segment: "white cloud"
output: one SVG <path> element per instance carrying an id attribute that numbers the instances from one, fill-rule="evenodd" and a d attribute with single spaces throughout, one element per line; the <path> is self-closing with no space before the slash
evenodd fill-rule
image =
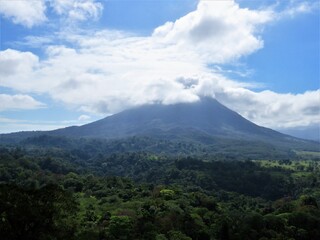
<path id="1" fill-rule="evenodd" d="M 31 52 L 22 52 L 12 49 L 8 49 L 4 51 L 0 51 L 0 86 L 6 86 L 19 89 L 21 90 L 25 89 L 29 89 L 36 90 L 37 86 L 35 84 L 34 79 L 32 79 L 34 72 L 37 67 L 39 63 L 39 58 Z"/>
<path id="2" fill-rule="evenodd" d="M 16 24 L 20 24 L 30 28 L 36 25 L 41 24 L 47 20 L 45 13 L 46 9 L 45 0 L 29 1 L 31 0 L 1 0 L 0 5 L 0 15 L 3 15 L 5 18 L 10 19 Z"/>
<path id="3" fill-rule="evenodd" d="M 83 115 L 79 116 L 78 120 L 81 121 L 86 121 L 91 119 L 91 117 L 87 115 Z"/>
<path id="4" fill-rule="evenodd" d="M 75 22 L 88 20 L 90 19 L 97 20 L 101 16 L 103 9 L 103 4 L 94 0 L 0 0 L 0 15 L 8 19 L 12 20 L 13 23 L 18 24 L 25 26 L 29 28 L 42 24 L 48 21 L 46 14 L 46 10 L 50 8 L 59 16 L 63 18 L 63 24 L 67 24 Z"/>
<path id="5" fill-rule="evenodd" d="M 276 13 L 269 10 L 255 10 L 243 9 L 232 1 L 199 2 L 198 9 L 174 22 L 170 22 L 156 29 L 152 35 L 147 37 L 138 37 L 127 33 L 115 31 L 101 31 L 81 33 L 73 32 L 63 32 L 58 36 L 69 42 L 72 47 L 68 47 L 60 45 L 51 45 L 46 48 L 46 57 L 41 61 L 32 53 L 9 50 L 0 52 L 0 67 L 6 71 L 0 71 L 0 86 L 12 88 L 18 91 L 47 94 L 57 101 L 86 112 L 105 115 L 117 112 L 130 107 L 148 103 L 160 102 L 166 104 L 197 101 L 200 96 L 214 96 L 224 104 L 235 110 L 256 123 L 270 127 L 281 127 L 304 126 L 319 122 L 319 112 L 316 107 L 319 102 L 319 91 L 312 91 L 301 94 L 280 94 L 269 91 L 257 92 L 247 89 L 248 85 L 225 78 L 221 70 L 207 67 L 209 63 L 215 64 L 232 62 L 257 50 L 263 46 L 263 42 L 259 34 L 266 23 L 273 20 Z"/>
<path id="6" fill-rule="evenodd" d="M 103 8 L 103 4 L 94 0 L 50 0 L 50 4 L 51 6 L 58 15 L 61 15 L 72 21 L 83 21 L 89 19 L 97 19 L 101 16 Z"/>
<path id="7" fill-rule="evenodd" d="M 220 92 L 216 92 L 216 98 L 225 104 L 241 114 L 248 119 L 256 123 L 261 125 L 279 129 L 282 128 L 287 128 L 298 127 L 320 124 L 320 90 L 312 91 L 308 91 L 302 94 L 281 94 L 270 91 L 255 92 L 245 89 L 224 89 Z"/>
<path id="8" fill-rule="evenodd" d="M 272 20 L 273 14 L 272 10 L 252 10 L 239 8 L 239 5 L 232 1 L 200 1 L 196 10 L 182 17 L 174 22 L 168 22 L 154 30 L 153 36 L 159 38 L 161 42 L 178 45 L 191 50 L 196 50 L 207 62 L 222 63 L 247 55 L 263 47 L 263 42 L 257 34 L 263 24 Z"/>
<path id="9" fill-rule="evenodd" d="M 16 95 L 0 94 L 0 111 L 11 110 L 25 110 L 36 109 L 45 107 L 45 104 L 41 103 L 42 102 L 37 101 L 33 98 L 31 96 L 18 94 Z"/>
<path id="10" fill-rule="evenodd" d="M 14 75 L 21 72 L 25 74 L 26 73 L 31 72 L 34 66 L 36 66 L 39 60 L 37 56 L 30 52 L 21 52 L 16 50 L 10 49 L 6 49 L 8 50 L 2 51 L 0 53 L 0 74 L 4 76 L 7 76 Z"/>

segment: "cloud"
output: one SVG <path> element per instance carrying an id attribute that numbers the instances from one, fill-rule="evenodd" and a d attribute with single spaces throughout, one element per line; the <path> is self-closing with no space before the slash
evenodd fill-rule
<path id="1" fill-rule="evenodd" d="M 89 19 L 97 19 L 101 16 L 103 8 L 103 4 L 94 0 L 50 0 L 50 5 L 57 14 L 66 17 L 68 20 L 73 21 L 83 21 Z"/>
<path id="2" fill-rule="evenodd" d="M 1 0 L 0 9 L 0 14 L 6 18 L 12 20 L 16 24 L 20 24 L 29 28 L 30 28 L 36 25 L 39 25 L 48 20 L 45 14 L 46 9 L 45 0 L 39 0 L 35 1 L 23 0 L 18 1 L 10 0 Z"/>
<path id="3" fill-rule="evenodd" d="M 256 34 L 260 31 L 259 27 L 264 24 L 272 20 L 273 14 L 272 10 L 252 10 L 240 8 L 238 4 L 233 1 L 200 1 L 196 10 L 182 17 L 174 22 L 169 22 L 155 29 L 153 33 L 153 37 L 158 37 L 161 41 L 170 44 L 180 45 L 191 50 L 197 51 L 204 60 L 208 62 L 223 63 L 233 60 L 252 53 L 257 50 L 263 47 L 263 40 Z"/>
<path id="4" fill-rule="evenodd" d="M 291 1 L 291 4 L 278 14 L 278 18 L 283 18 L 290 17 L 292 18 L 298 15 L 306 13 L 309 13 L 315 10 L 319 10 L 320 5 L 319 2 L 320 1 Z"/>
<path id="5" fill-rule="evenodd" d="M 39 131 L 54 130 L 60 128 L 62 128 L 78 123 L 78 121 L 61 121 L 63 122 L 55 121 L 31 121 L 19 119 L 5 118 L 0 116 L 0 132 L 3 133 L 8 133 L 20 131 L 36 131 L 41 130 Z"/>
<path id="6" fill-rule="evenodd" d="M 0 9 L 0 15 L 8 19 L 12 20 L 13 23 L 22 25 L 29 28 L 42 24 L 48 21 L 46 14 L 47 9 L 52 9 L 54 13 L 58 16 L 63 18 L 64 23 L 62 24 L 67 24 L 75 22 L 88 20 L 90 19 L 97 20 L 101 16 L 103 9 L 103 4 L 94 0 L 1 0 Z"/>
<path id="7" fill-rule="evenodd" d="M 27 73 L 32 71 L 32 69 L 38 62 L 39 61 L 37 56 L 30 52 L 21 52 L 16 50 L 10 49 L 6 49 L 8 50 L 2 51 L 0 53 L 0 74 L 4 76 L 7 76 L 14 75 L 21 72 L 23 73 Z"/>
<path id="8" fill-rule="evenodd" d="M 77 119 L 66 120 L 62 121 L 46 121 L 30 120 L 18 119 L 2 117 L 0 114 L 0 133 L 8 133 L 20 131 L 36 131 L 41 130 L 39 131 L 53 130 L 70 126 L 79 126 L 83 124 L 91 117 L 86 115 L 82 115 L 82 116 L 86 116 L 85 119 L 81 120 L 81 116 Z"/>
<path id="9" fill-rule="evenodd" d="M 216 92 L 216 98 L 225 104 L 241 114 L 245 117 L 256 123 L 261 125 L 279 129 L 284 128 L 303 127 L 311 125 L 320 124 L 320 108 L 319 104 L 320 100 L 320 90 L 312 91 L 308 91 L 302 94 L 281 94 L 266 90 L 261 92 L 255 92 L 245 89 L 224 89 L 220 92 Z"/>
<path id="10" fill-rule="evenodd" d="M 158 103 L 168 104 L 198 101 L 201 96 L 212 96 L 254 122 L 269 127 L 282 127 L 303 126 L 320 122 L 317 107 L 319 100 L 319 91 L 312 91 L 301 94 L 280 94 L 269 91 L 256 92 L 248 89 L 248 84 L 239 82 L 226 78 L 220 68 L 208 67 L 214 64 L 229 63 L 260 49 L 264 45 L 260 34 L 266 24 L 274 20 L 277 13 L 270 10 L 253 10 L 240 8 L 238 4 L 232 1 L 201 1 L 196 10 L 173 22 L 169 22 L 155 29 L 152 35 L 143 37 L 124 32 L 107 30 L 80 32 L 68 30 L 59 33 L 58 37 L 69 44 L 63 45 L 53 45 L 48 41 L 44 58 L 40 60 L 37 56 L 29 52 L 22 52 L 10 49 L 0 52 L 0 68 L 1 86 L 24 92 L 48 94 L 51 98 L 68 106 L 92 114 L 108 115 L 131 107 L 143 104 Z"/>
<path id="11" fill-rule="evenodd" d="M 0 94 L 0 111 L 13 110 L 25 110 L 36 109 L 45 107 L 45 104 L 41 103 L 42 102 L 37 101 L 33 98 L 31 96 L 18 94 L 16 95 Z"/>
<path id="12" fill-rule="evenodd" d="M 78 120 L 81 121 L 86 121 L 91 119 L 91 117 L 87 115 L 83 115 L 79 116 Z"/>
<path id="13" fill-rule="evenodd" d="M 28 89 L 37 90 L 32 79 L 32 76 L 39 63 L 39 58 L 31 52 L 21 52 L 16 50 L 10 49 L 6 49 L 8 50 L 0 51 L 0 79 L 1 77 L 0 84 L 2 86 L 6 86 L 22 90 L 24 89 Z"/>
<path id="14" fill-rule="evenodd" d="M 49 37 L 37 36 L 27 36 L 21 41 L 16 41 L 11 43 L 14 45 L 25 47 L 35 48 L 39 48 L 43 46 L 48 45 L 53 43 L 53 39 Z"/>

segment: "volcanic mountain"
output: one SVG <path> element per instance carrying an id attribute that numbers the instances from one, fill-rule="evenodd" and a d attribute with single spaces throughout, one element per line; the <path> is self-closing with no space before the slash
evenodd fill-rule
<path id="1" fill-rule="evenodd" d="M 11 139 L 19 140 L 35 137 L 42 135 L 78 138 L 122 139 L 130 137 L 150 137 L 154 139 L 195 142 L 203 144 L 214 144 L 224 142 L 224 145 L 229 144 L 234 144 L 234 141 L 238 142 L 246 142 L 248 146 L 252 143 L 261 142 L 265 144 L 276 146 L 283 146 L 289 149 L 301 148 L 304 149 L 319 151 L 319 146 L 317 143 L 292 137 L 264 127 L 259 126 L 247 120 L 237 113 L 220 104 L 216 99 L 206 97 L 197 102 L 189 103 L 181 103 L 169 105 L 157 104 L 145 105 L 124 111 L 94 122 L 81 126 L 75 126 L 49 131 L 22 132 L 0 135 L 0 142 L 7 142 Z"/>
<path id="2" fill-rule="evenodd" d="M 215 99 L 206 97 L 197 102 L 189 103 L 181 103 L 169 105 L 155 104 L 142 106 L 124 111 L 89 124 L 77 127 L 75 126 L 48 132 L 49 133 L 55 135 L 78 137 L 109 138 L 123 138 L 133 136 L 173 137 L 187 136 L 191 138 L 196 135 L 203 135 L 227 138 L 246 139 L 271 139 L 276 140 L 293 139 L 293 138 L 279 133 L 270 129 L 259 126 L 247 120 L 237 113 L 224 106 Z"/>

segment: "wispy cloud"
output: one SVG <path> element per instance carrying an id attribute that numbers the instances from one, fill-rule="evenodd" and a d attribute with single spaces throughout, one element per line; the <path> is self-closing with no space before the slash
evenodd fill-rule
<path id="1" fill-rule="evenodd" d="M 50 5 L 57 14 L 64 17 L 67 21 L 86 21 L 84 20 L 92 19 L 96 20 L 101 16 L 103 8 L 103 4 L 95 0 L 49 0 Z"/>
<path id="2" fill-rule="evenodd" d="M 14 47 L 18 46 L 19 47 L 40 48 L 53 44 L 54 40 L 52 36 L 26 36 L 22 41 L 18 41 L 7 43 L 11 46 Z"/>
<path id="3" fill-rule="evenodd" d="M 0 9 L 0 15 L 8 19 L 12 20 L 13 23 L 22 25 L 26 27 L 31 28 L 35 26 L 43 24 L 48 21 L 47 12 L 48 9 L 52 10 L 58 17 L 62 18 L 66 25 L 67 24 L 89 20 L 89 19 L 96 20 L 101 16 L 103 8 L 103 4 L 95 0 L 1 0 Z"/>
<path id="4" fill-rule="evenodd" d="M 41 131 L 52 130 L 67 127 L 72 125 L 75 126 L 82 125 L 88 123 L 90 116 L 85 115 L 81 115 L 78 119 L 59 121 L 46 121 L 28 120 L 9 118 L 3 117 L 2 118 L 0 114 L 0 132 L 3 133 L 9 133 L 19 131 L 32 131 L 37 130 Z"/>
<path id="5" fill-rule="evenodd" d="M 319 11 L 320 7 L 320 2 L 318 1 L 301 1 L 293 0 L 292 2 L 291 0 L 289 5 L 285 7 L 285 9 L 281 11 L 278 15 L 279 19 L 283 18 L 290 17 L 292 18 L 297 16 L 297 15 L 309 13 L 313 11 Z"/>

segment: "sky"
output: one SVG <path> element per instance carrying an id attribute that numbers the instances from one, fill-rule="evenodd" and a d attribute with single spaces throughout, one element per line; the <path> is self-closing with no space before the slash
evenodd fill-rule
<path id="1" fill-rule="evenodd" d="M 186 0 L 0 0 L 0 133 L 30 130 L 48 130 L 73 125 L 82 125 L 133 107 L 153 103 L 172 104 L 180 102 L 194 102 L 205 96 L 213 97 L 231 109 L 257 124 L 282 131 L 303 130 L 319 134 L 320 114 L 320 51 L 319 42 L 320 30 L 319 1 L 277 0 L 210 0 L 204 1 Z"/>

